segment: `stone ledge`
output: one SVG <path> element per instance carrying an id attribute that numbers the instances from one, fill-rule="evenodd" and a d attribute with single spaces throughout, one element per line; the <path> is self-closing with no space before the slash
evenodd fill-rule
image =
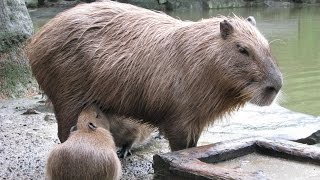
<path id="1" fill-rule="evenodd" d="M 320 171 L 320 148 L 312 147 L 289 141 L 276 139 L 252 138 L 248 138 L 217 143 L 210 145 L 203 146 L 154 156 L 154 163 L 155 179 L 194 179 L 208 180 L 211 179 L 244 179 L 248 180 L 253 179 L 268 179 L 263 171 L 246 172 L 238 169 L 228 168 L 222 168 L 216 165 L 216 163 L 236 158 L 250 154 L 255 153 L 296 161 L 296 163 L 305 162 L 315 164 Z M 273 171 L 277 171 L 276 165 Z"/>

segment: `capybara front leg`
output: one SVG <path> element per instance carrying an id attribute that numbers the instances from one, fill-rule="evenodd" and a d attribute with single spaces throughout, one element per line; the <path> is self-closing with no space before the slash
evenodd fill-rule
<path id="1" fill-rule="evenodd" d="M 56 116 L 58 127 L 58 136 L 61 143 L 62 143 L 67 140 L 68 136 L 69 138 L 71 128 L 77 124 L 77 119 L 79 114 L 76 114 L 72 115 L 71 113 L 67 114 L 69 113 L 57 112 L 56 110 Z"/>
<path id="2" fill-rule="evenodd" d="M 58 137 L 61 143 L 65 142 L 67 139 L 69 137 L 71 128 L 76 125 L 77 121 L 77 119 L 69 119 L 69 121 L 67 123 L 63 122 L 63 121 L 62 119 L 60 123 L 58 122 Z M 60 121 L 58 119 L 57 117 L 57 121 Z"/>

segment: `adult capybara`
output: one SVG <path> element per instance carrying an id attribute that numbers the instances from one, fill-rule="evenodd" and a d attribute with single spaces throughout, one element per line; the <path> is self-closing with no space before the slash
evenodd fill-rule
<path id="1" fill-rule="evenodd" d="M 51 152 L 47 160 L 46 171 L 47 178 L 51 180 L 72 180 L 70 179 L 79 180 L 116 180 L 120 179 L 121 173 L 121 165 L 116 153 L 116 150 L 112 135 L 108 130 L 97 126 L 97 112 L 93 106 L 81 111 L 76 127 L 71 133 L 69 138 L 63 143 L 56 146 Z"/>
<path id="2" fill-rule="evenodd" d="M 30 41 L 28 47 L 28 55 L 33 73 L 41 87 L 53 103 L 56 117 L 58 121 L 58 134 L 62 143 L 67 139 L 70 127 L 76 124 L 78 115 L 86 104 L 97 103 L 106 114 L 115 114 L 140 119 L 158 127 L 168 139 L 172 150 L 177 150 L 195 146 L 204 127 L 213 122 L 218 118 L 238 108 L 249 101 L 260 106 L 271 104 L 282 86 L 282 76 L 271 54 L 268 42 L 254 25 L 245 19 L 238 17 L 216 17 L 195 22 L 177 20 L 165 14 L 117 2 L 108 1 L 79 5 L 58 15 L 46 24 Z"/>

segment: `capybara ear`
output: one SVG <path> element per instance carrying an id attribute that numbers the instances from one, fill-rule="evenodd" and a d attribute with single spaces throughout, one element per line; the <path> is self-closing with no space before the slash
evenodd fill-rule
<path id="1" fill-rule="evenodd" d="M 220 22 L 220 32 L 223 39 L 226 39 L 228 35 L 232 34 L 233 30 L 233 28 L 231 24 L 226 20 L 222 20 L 224 21 Z"/>
<path id="2" fill-rule="evenodd" d="M 256 26 L 256 21 L 254 17 L 253 16 L 249 16 L 249 18 L 248 16 L 246 20 L 252 24 L 254 26 Z"/>
<path id="3" fill-rule="evenodd" d="M 88 125 L 89 129 L 93 130 L 94 132 L 97 128 L 97 126 L 91 122 L 89 122 Z"/>

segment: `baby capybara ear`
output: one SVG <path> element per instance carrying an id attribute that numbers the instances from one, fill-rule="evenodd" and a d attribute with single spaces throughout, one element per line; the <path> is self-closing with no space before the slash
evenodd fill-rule
<path id="1" fill-rule="evenodd" d="M 222 20 L 224 21 L 220 22 L 220 32 L 223 39 L 226 39 L 228 35 L 232 34 L 234 29 L 233 30 L 233 26 L 226 20 Z"/>
<path id="2" fill-rule="evenodd" d="M 249 18 L 248 16 L 246 20 L 252 24 L 254 26 L 256 26 L 256 21 L 254 17 L 253 16 L 249 16 Z"/>
<path id="3" fill-rule="evenodd" d="M 97 127 L 94 123 L 90 122 L 88 124 L 88 128 L 93 131 L 94 131 L 98 128 Z"/>

